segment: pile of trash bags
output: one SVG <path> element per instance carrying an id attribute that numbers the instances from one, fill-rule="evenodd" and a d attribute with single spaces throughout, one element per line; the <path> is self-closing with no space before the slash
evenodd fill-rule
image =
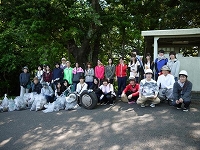
<path id="1" fill-rule="evenodd" d="M 39 94 L 32 92 L 34 93 L 25 93 L 23 97 L 17 96 L 14 100 L 12 99 L 8 99 L 7 95 L 5 93 L 4 99 L 3 99 L 1 104 L 0 105 L 0 112 L 20 110 L 30 109 L 30 111 L 37 111 L 41 110 L 45 113 L 62 110 L 72 110 L 79 109 L 80 107 L 77 103 L 77 97 L 74 97 L 73 94 L 71 94 L 67 97 L 66 97 L 63 95 L 62 95 L 56 99 L 53 103 L 47 103 L 46 97 L 41 94 Z"/>

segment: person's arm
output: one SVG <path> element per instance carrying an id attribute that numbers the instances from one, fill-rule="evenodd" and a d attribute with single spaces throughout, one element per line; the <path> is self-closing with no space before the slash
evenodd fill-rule
<path id="1" fill-rule="evenodd" d="M 156 58 L 154 65 L 155 63 L 155 67 L 156 73 L 159 73 L 159 71 L 157 67 L 157 64 L 158 58 Z"/>
<path id="2" fill-rule="evenodd" d="M 112 78 L 114 78 L 115 72 L 115 66 L 113 64 L 112 69 L 112 73 L 110 77 L 109 76 L 110 80 Z"/>
<path id="3" fill-rule="evenodd" d="M 190 97 L 192 89 L 192 83 L 188 81 L 184 84 L 186 84 L 184 88 L 183 86 L 184 90 L 185 88 L 186 90 L 183 96 L 182 97 L 183 100 L 188 97 Z"/>
<path id="4" fill-rule="evenodd" d="M 168 82 L 170 82 L 170 86 L 167 87 L 167 89 L 169 89 L 173 88 L 173 86 L 175 82 L 175 80 L 173 76 L 171 75 L 170 81 Z"/>
<path id="5" fill-rule="evenodd" d="M 175 101 L 178 100 L 179 100 L 179 96 L 178 87 L 178 85 L 179 87 L 178 82 L 175 82 L 173 86 L 173 97 Z"/>
<path id="6" fill-rule="evenodd" d="M 137 85 L 135 87 L 137 91 L 134 93 L 132 93 L 132 97 L 140 95 L 139 94 L 139 84 L 135 84 Z"/>
<path id="7" fill-rule="evenodd" d="M 139 98 L 143 97 L 142 96 L 143 87 L 143 83 L 141 82 L 140 81 L 139 90 Z"/>
<path id="8" fill-rule="evenodd" d="M 178 59 L 176 62 L 176 66 L 175 77 L 178 77 L 179 75 L 180 63 L 180 61 Z"/>
<path id="9" fill-rule="evenodd" d="M 108 75 L 108 68 L 109 67 L 105 66 L 105 78 L 109 79 L 108 78 L 110 79 Z"/>

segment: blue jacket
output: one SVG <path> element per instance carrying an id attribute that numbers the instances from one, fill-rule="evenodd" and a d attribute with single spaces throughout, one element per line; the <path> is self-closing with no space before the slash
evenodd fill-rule
<path id="1" fill-rule="evenodd" d="M 54 68 L 52 72 L 52 80 L 55 80 L 56 78 L 63 79 L 63 69 L 59 68 Z"/>
<path id="2" fill-rule="evenodd" d="M 28 87 L 27 86 L 30 82 L 30 73 L 23 73 L 25 72 L 21 73 L 19 77 L 20 85 L 24 87 Z"/>
<path id="3" fill-rule="evenodd" d="M 160 72 L 162 67 L 167 64 L 168 60 L 167 58 L 159 60 L 157 59 L 159 58 L 156 58 L 155 63 L 155 69 L 157 74 Z"/>

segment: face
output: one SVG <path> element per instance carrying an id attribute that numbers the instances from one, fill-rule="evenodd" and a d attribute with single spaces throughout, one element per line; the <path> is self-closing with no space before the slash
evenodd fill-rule
<path id="1" fill-rule="evenodd" d="M 183 83 L 187 80 L 186 76 L 182 75 L 180 75 L 179 79 L 181 83 Z"/>
<path id="2" fill-rule="evenodd" d="M 46 66 L 46 70 L 50 70 L 50 67 L 48 66 Z"/>
<path id="3" fill-rule="evenodd" d="M 80 83 L 84 83 L 84 79 L 80 79 Z"/>
<path id="4" fill-rule="evenodd" d="M 24 73 L 27 73 L 29 71 L 26 69 L 24 69 Z"/>
<path id="5" fill-rule="evenodd" d="M 166 76 L 168 73 L 169 75 L 169 71 L 165 70 L 162 70 L 162 74 Z"/>
<path id="6" fill-rule="evenodd" d="M 65 60 L 61 60 L 63 65 L 64 64 L 67 62 Z"/>
<path id="7" fill-rule="evenodd" d="M 92 65 L 88 64 L 88 68 L 91 68 L 91 66 Z"/>
<path id="8" fill-rule="evenodd" d="M 122 64 L 125 62 L 123 61 L 125 60 L 121 59 L 118 61 Z"/>
<path id="9" fill-rule="evenodd" d="M 37 84 L 38 82 L 39 81 L 35 79 L 33 82 L 35 83 L 33 84 Z"/>
<path id="10" fill-rule="evenodd" d="M 58 68 L 59 68 L 59 64 L 56 64 L 55 67 Z"/>
<path id="11" fill-rule="evenodd" d="M 137 55 L 137 53 L 135 52 L 133 52 L 131 53 Z"/>
<path id="12" fill-rule="evenodd" d="M 79 65 L 77 62 L 75 65 L 78 69 Z"/>
<path id="13" fill-rule="evenodd" d="M 94 79 L 94 83 L 97 84 L 98 84 L 98 83 L 97 79 Z"/>
<path id="14" fill-rule="evenodd" d="M 67 88 L 68 84 L 66 81 L 62 84 L 64 84 L 64 86 L 66 86 Z"/>
<path id="15" fill-rule="evenodd" d="M 98 65 L 101 65 L 101 61 L 99 59 L 97 62 Z"/>
<path id="16" fill-rule="evenodd" d="M 175 59 L 175 55 L 170 55 L 171 60 L 172 59 Z"/>
<path id="17" fill-rule="evenodd" d="M 103 81 L 103 85 L 106 86 L 108 85 L 108 82 L 107 81 Z"/>
<path id="18" fill-rule="evenodd" d="M 108 61 L 109 64 L 112 64 L 112 60 L 110 58 Z"/>
<path id="19" fill-rule="evenodd" d="M 146 76 L 147 81 L 148 80 L 152 78 L 152 74 L 151 73 L 147 73 L 145 74 Z"/>
<path id="20" fill-rule="evenodd" d="M 130 84 L 130 85 L 134 86 L 136 84 L 134 80 L 133 82 L 131 79 Z"/>
<path id="21" fill-rule="evenodd" d="M 150 58 L 150 56 L 146 56 L 146 59 L 149 60 Z"/>
<path id="22" fill-rule="evenodd" d="M 69 69 L 70 66 L 70 62 L 66 62 L 68 63 L 66 64 Z"/>
<path id="23" fill-rule="evenodd" d="M 163 53 L 159 53 L 159 56 L 163 56 L 165 54 Z"/>
<path id="24" fill-rule="evenodd" d="M 57 83 L 57 88 L 60 88 L 61 87 L 61 83 Z"/>
<path id="25" fill-rule="evenodd" d="M 42 67 L 38 66 L 38 70 L 41 70 L 41 68 Z"/>

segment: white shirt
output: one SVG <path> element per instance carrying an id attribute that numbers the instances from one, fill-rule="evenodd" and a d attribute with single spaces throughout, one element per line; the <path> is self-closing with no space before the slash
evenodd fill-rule
<path id="1" fill-rule="evenodd" d="M 76 89 L 76 93 L 77 91 L 79 95 L 80 94 L 85 90 L 87 90 L 87 86 L 89 86 L 85 83 L 82 84 L 78 83 Z"/>
<path id="2" fill-rule="evenodd" d="M 166 76 L 162 74 L 162 75 L 159 76 L 157 82 L 158 87 L 160 87 L 161 84 L 161 88 L 165 88 L 170 89 L 171 88 L 172 89 L 175 82 L 174 77 L 174 76 L 170 74 L 166 75 Z"/>
<path id="3" fill-rule="evenodd" d="M 106 94 L 110 92 L 111 92 L 111 94 L 115 95 L 114 89 L 112 84 L 109 83 L 107 86 L 103 85 L 102 85 L 98 88 L 103 91 L 102 92 Z"/>

